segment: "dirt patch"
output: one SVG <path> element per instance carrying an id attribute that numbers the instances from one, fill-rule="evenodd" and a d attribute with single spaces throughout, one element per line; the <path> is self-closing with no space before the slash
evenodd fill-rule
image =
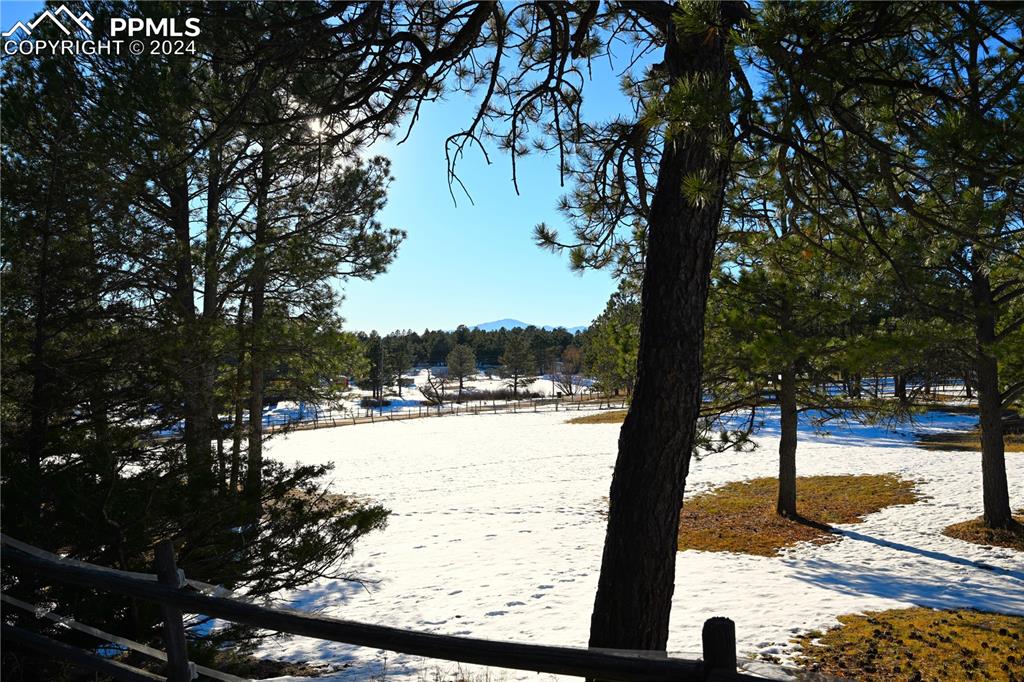
<path id="1" fill-rule="evenodd" d="M 567 420 L 567 424 L 622 424 L 626 415 L 626 410 L 611 410 L 577 417 Z"/>
<path id="2" fill-rule="evenodd" d="M 972 432 L 957 432 L 953 433 L 919 433 L 915 435 L 915 445 L 920 448 L 936 451 L 980 451 L 980 442 L 976 433 Z"/>
<path id="3" fill-rule="evenodd" d="M 928 434 L 919 434 L 915 437 L 917 446 L 928 450 L 945 451 L 966 451 L 981 452 L 980 433 L 975 430 Z M 1009 453 L 1024 453 L 1024 434 L 1004 434 L 1004 450 Z"/>
<path id="4" fill-rule="evenodd" d="M 825 632 L 812 632 L 794 641 L 801 647 L 800 662 L 810 670 L 841 678 L 885 682 L 914 680 L 924 682 L 979 680 L 1024 681 L 1024 617 L 988 613 L 969 610 L 945 611 L 916 607 L 903 609 L 839 616 L 840 625 Z"/>
<path id="5" fill-rule="evenodd" d="M 914 483 L 889 474 L 798 477 L 797 482 L 797 508 L 802 517 L 795 519 L 779 517 L 775 512 L 778 483 L 776 478 L 763 478 L 731 483 L 684 501 L 678 540 L 678 550 L 726 551 L 773 557 L 782 548 L 805 541 L 824 543 L 841 538 L 832 532 L 830 525 L 859 522 L 867 515 L 893 505 L 910 504 L 920 499 L 914 491 Z"/>
<path id="6" fill-rule="evenodd" d="M 1014 518 L 1017 523 L 1015 527 L 1008 529 L 992 529 L 985 526 L 983 518 L 979 518 L 951 525 L 943 530 L 944 535 L 980 545 L 1005 547 L 1024 552 L 1024 510 L 1019 510 Z"/>

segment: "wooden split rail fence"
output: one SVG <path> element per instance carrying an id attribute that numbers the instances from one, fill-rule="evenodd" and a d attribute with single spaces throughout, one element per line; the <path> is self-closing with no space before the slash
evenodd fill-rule
<path id="1" fill-rule="evenodd" d="M 547 411 L 571 411 L 618 409 L 625 409 L 627 403 L 624 398 L 613 402 L 609 398 L 580 400 L 574 400 L 558 397 L 511 401 L 485 401 L 436 405 L 423 404 L 419 406 L 390 410 L 379 408 L 362 408 L 358 410 L 338 411 L 327 411 L 298 419 L 268 420 L 264 430 L 268 432 L 328 428 L 386 421 L 396 421 L 443 416 L 480 415 L 506 413 L 523 413 Z"/>
<path id="2" fill-rule="evenodd" d="M 164 619 L 163 636 L 166 653 L 156 651 L 156 657 L 167 662 L 162 677 L 19 627 L 3 624 L 2 639 L 116 679 L 131 682 L 162 680 L 169 682 L 191 682 L 197 667 L 189 663 L 183 613 L 200 614 L 267 630 L 431 658 L 487 666 L 622 682 L 719 682 L 765 679 L 738 672 L 734 623 L 726 618 L 712 618 L 705 622 L 703 632 L 703 660 L 671 658 L 654 652 L 638 652 L 561 647 L 441 635 L 326 617 L 289 609 L 265 607 L 235 598 L 207 594 L 194 588 L 176 566 L 173 548 L 169 542 L 161 543 L 156 552 L 156 576 L 128 573 L 100 566 L 64 560 L 4 536 L 2 559 L 36 578 L 88 587 L 161 604 Z M 241 679 L 201 668 L 200 674 L 226 680 Z M 18 601 L 5 595 L 4 602 Z"/>

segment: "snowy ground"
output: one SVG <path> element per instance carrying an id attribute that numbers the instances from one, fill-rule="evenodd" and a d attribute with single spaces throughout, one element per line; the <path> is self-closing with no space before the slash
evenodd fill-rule
<path id="1" fill-rule="evenodd" d="M 600 511 L 610 483 L 618 429 L 616 425 L 568 425 L 566 412 L 533 414 L 446 417 L 300 432 L 271 440 L 268 455 L 286 461 L 335 462 L 335 490 L 373 497 L 393 511 L 388 529 L 362 540 L 347 571 L 377 581 L 368 587 L 326 580 L 287 597 L 294 606 L 348 619 L 456 635 L 578 646 L 585 646 L 603 539 L 604 523 Z M 926 451 L 913 446 L 911 428 L 896 432 L 863 426 L 835 427 L 827 436 L 802 427 L 797 467 L 800 475 L 892 472 L 917 481 L 925 499 L 914 505 L 885 509 L 860 524 L 843 526 L 845 538 L 833 544 L 796 546 L 779 558 L 690 551 L 679 554 L 669 649 L 674 653 L 698 656 L 702 622 L 719 614 L 736 620 L 740 655 L 775 654 L 787 661 L 788 641 L 797 632 L 834 625 L 838 614 L 909 606 L 968 607 L 1024 615 L 1024 556 L 1011 550 L 981 547 L 940 535 L 945 525 L 981 515 L 980 454 Z M 450 664 L 295 637 L 267 645 L 262 653 L 273 657 L 354 664 L 329 680 L 365 679 L 386 672 L 388 678 L 421 679 L 454 671 Z M 715 454 L 692 464 L 686 494 L 703 491 L 722 483 L 776 474 L 777 420 L 770 415 L 755 452 Z M 1007 454 L 1013 509 L 1024 507 L 1024 455 Z M 912 428 L 917 431 L 968 427 L 976 422 L 971 416 L 934 414 Z M 507 672 L 507 679 L 536 679 L 536 674 Z"/>

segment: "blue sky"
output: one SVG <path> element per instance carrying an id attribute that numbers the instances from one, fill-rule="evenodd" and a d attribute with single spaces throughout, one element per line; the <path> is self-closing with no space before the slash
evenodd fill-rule
<path id="1" fill-rule="evenodd" d="M 353 328 L 373 327 L 388 329 L 397 326 L 419 330 L 426 326 L 446 328 L 508 317 L 533 323 L 572 326 L 585 324 L 600 313 L 616 284 L 606 272 L 587 271 L 581 275 L 569 271 L 566 256 L 542 250 L 532 242 L 532 229 L 540 221 L 559 228 L 565 223 L 554 207 L 566 188 L 560 186 L 557 156 L 533 155 L 517 160 L 520 195 L 514 192 L 510 157 L 492 149 L 490 166 L 475 149 L 459 162 L 458 172 L 473 199 L 473 204 L 455 188 L 456 207 L 449 193 L 443 140 L 473 119 L 475 101 L 456 95 L 446 101 L 425 107 L 408 141 L 399 146 L 387 145 L 374 150 L 392 159 L 395 179 L 382 219 L 385 224 L 406 229 L 409 234 L 389 272 L 370 282 L 349 282 L 343 313 Z M 620 97 L 614 76 L 606 73 L 587 86 L 593 100 L 588 109 L 603 113 L 614 107 Z"/>
<path id="2" fill-rule="evenodd" d="M 389 331 L 396 329 L 453 328 L 461 323 L 471 324 L 509 317 L 531 323 L 571 326 L 586 324 L 600 312 L 616 284 L 606 272 L 571 273 L 565 256 L 540 250 L 532 241 L 533 226 L 543 221 L 554 227 L 565 227 L 554 206 L 564 190 L 559 183 L 556 156 L 529 156 L 518 163 L 520 195 L 516 195 L 511 179 L 510 157 L 492 150 L 491 166 L 475 151 L 461 161 L 459 171 L 475 203 L 456 193 L 457 207 L 448 192 L 444 147 L 444 138 L 468 124 L 472 117 L 474 100 L 458 95 L 424 108 L 410 138 L 405 144 L 386 143 L 369 151 L 391 157 L 394 181 L 387 205 L 380 217 L 384 225 L 405 229 L 409 234 L 389 272 L 371 281 L 350 281 L 343 286 L 347 296 L 341 310 L 349 329 Z M 607 118 L 627 104 L 605 59 L 594 63 L 594 78 L 584 90 L 587 115 Z M 5 31 L 18 20 L 32 19 L 44 3 L 6 0 L 0 3 L 0 23 Z"/>

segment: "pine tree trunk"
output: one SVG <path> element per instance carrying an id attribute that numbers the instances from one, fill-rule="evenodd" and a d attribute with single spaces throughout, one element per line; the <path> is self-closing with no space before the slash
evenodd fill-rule
<path id="1" fill-rule="evenodd" d="M 210 429 L 210 394 L 205 388 L 204 373 L 205 359 L 203 334 L 197 318 L 194 299 L 195 281 L 192 269 L 192 241 L 189 200 L 189 181 L 183 165 L 172 170 L 165 179 L 169 207 L 168 220 L 174 235 L 172 259 L 174 266 L 174 294 L 172 300 L 175 316 L 179 324 L 180 372 L 183 391 L 184 433 L 186 472 L 191 492 L 199 494 L 210 489 L 213 477 Z"/>
<path id="2" fill-rule="evenodd" d="M 861 383 L 862 379 L 861 375 L 856 373 L 852 373 L 847 370 L 843 370 L 841 374 L 848 398 L 855 399 L 860 398 L 862 389 Z"/>
<path id="3" fill-rule="evenodd" d="M 26 436 L 26 457 L 29 474 L 29 489 L 26 496 L 28 505 L 27 516 L 33 520 L 38 520 L 42 512 L 44 487 L 42 463 L 44 459 L 51 414 L 52 374 L 47 356 L 47 340 L 51 332 L 49 326 L 51 287 L 51 239 L 54 228 L 54 206 L 58 197 L 59 174 L 63 157 L 62 146 L 53 150 L 49 160 L 48 189 L 40 227 L 40 241 L 35 275 L 33 309 L 33 337 L 31 343 L 32 384 L 30 398 L 28 432 Z"/>
<path id="4" fill-rule="evenodd" d="M 779 392 L 780 418 L 779 471 L 778 484 L 777 513 L 783 517 L 796 518 L 797 514 L 796 479 L 796 462 L 798 417 L 796 397 L 796 370 L 791 364 L 782 371 Z"/>
<path id="5" fill-rule="evenodd" d="M 241 395 L 238 395 L 235 402 L 235 409 L 233 423 L 232 441 L 230 471 L 228 481 L 228 488 L 231 495 L 238 494 L 239 479 L 241 464 L 241 446 L 244 427 L 244 401 Z M 236 370 L 240 376 L 243 372 L 241 366 Z"/>
<path id="6" fill-rule="evenodd" d="M 1013 525 L 1009 499 L 1005 460 L 1001 402 L 998 384 L 998 368 L 996 358 L 983 354 L 977 358 L 979 419 L 981 430 L 984 516 L 986 526 L 993 528 L 1006 528 Z"/>
<path id="7" fill-rule="evenodd" d="M 251 310 L 249 426 L 245 493 L 250 500 L 258 500 L 262 491 L 262 451 L 263 429 L 262 415 L 264 395 L 264 377 L 265 367 L 263 325 L 267 279 L 267 255 L 269 232 L 269 188 L 272 169 L 269 144 L 264 143 L 259 182 L 257 190 L 257 205 L 254 234 L 254 255 L 250 288 Z"/>
<path id="8" fill-rule="evenodd" d="M 987 275 L 976 271 L 974 275 L 973 290 L 976 307 L 976 321 L 975 328 L 978 345 L 975 359 L 980 429 L 981 433 L 984 517 L 986 526 L 993 528 L 1007 528 L 1014 524 L 1011 513 L 1006 472 L 1002 417 L 1002 402 L 999 384 L 997 359 L 987 350 L 995 340 L 995 322 L 990 301 L 992 297 Z"/>
<path id="9" fill-rule="evenodd" d="M 241 460 L 242 441 L 244 430 L 244 409 L 246 337 L 245 332 L 245 311 L 247 296 L 247 290 L 242 293 L 240 298 L 236 324 L 237 346 L 237 364 L 235 370 L 234 395 L 234 409 L 230 471 L 228 484 L 229 494 L 236 495 L 239 490 L 239 480 Z"/>
<path id="10" fill-rule="evenodd" d="M 907 379 L 905 374 L 898 374 L 894 376 L 894 390 L 896 398 L 902 403 L 907 403 L 908 399 L 907 394 Z"/>
<path id="11" fill-rule="evenodd" d="M 197 419 L 207 424 L 205 436 L 207 450 L 211 439 L 217 442 L 217 461 L 219 470 L 217 488 L 222 491 L 224 486 L 223 433 L 214 399 L 218 360 L 213 340 L 214 332 L 220 317 L 219 289 L 220 285 L 219 249 L 220 245 L 221 149 L 219 145 L 213 145 L 209 153 L 207 183 L 207 202 L 203 270 L 203 288 L 201 324 L 196 338 L 198 371 L 200 386 L 197 401 Z"/>
<path id="12" fill-rule="evenodd" d="M 217 486 L 218 492 L 221 496 L 226 492 L 227 480 L 227 454 L 224 445 L 224 437 L 223 428 L 217 430 L 216 439 L 216 445 L 218 468 L 218 473 Z"/>
<path id="13" fill-rule="evenodd" d="M 46 355 L 48 300 L 50 287 L 48 282 L 50 226 L 48 204 L 37 269 L 36 287 L 34 307 L 32 350 L 32 383 L 29 412 L 30 417 L 26 443 L 26 455 L 29 472 L 28 517 L 36 521 L 41 514 L 43 495 L 42 464 L 49 426 L 50 408 L 50 373 Z"/>
<path id="14" fill-rule="evenodd" d="M 263 429 L 262 415 L 264 394 L 264 359 L 262 345 L 261 330 L 264 308 L 264 283 L 257 278 L 254 282 L 255 286 L 252 297 L 252 315 L 251 322 L 253 329 L 250 353 L 249 414 L 249 424 L 247 450 L 246 495 L 254 500 L 260 496 L 262 484 L 262 451 Z"/>
<path id="15" fill-rule="evenodd" d="M 725 106 L 715 129 L 675 135 L 665 142 L 648 220 L 647 258 L 642 286 L 642 309 L 637 381 L 633 398 L 620 433 L 618 455 L 612 481 L 607 530 L 590 633 L 591 647 L 665 650 L 674 585 L 679 516 L 700 407 L 703 325 L 711 264 L 721 212 L 730 152 L 712 148 L 714 133 L 729 140 Z M 672 81 L 699 73 L 710 77 L 714 90 L 709 97 L 727 98 L 728 66 L 721 31 L 679 36 L 670 20 L 667 29 L 664 67 Z M 681 192 L 685 177 L 700 174 L 709 190 L 692 203 Z"/>

